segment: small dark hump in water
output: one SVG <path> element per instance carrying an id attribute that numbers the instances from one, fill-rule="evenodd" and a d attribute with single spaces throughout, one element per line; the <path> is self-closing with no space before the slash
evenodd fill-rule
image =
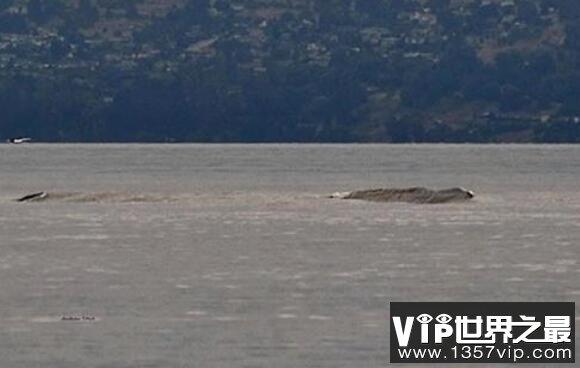
<path id="1" fill-rule="evenodd" d="M 38 193 L 29 194 L 17 199 L 16 201 L 19 202 L 27 202 L 39 199 L 43 199 L 43 198 L 47 197 L 48 193 L 44 192 L 36 192 Z"/>

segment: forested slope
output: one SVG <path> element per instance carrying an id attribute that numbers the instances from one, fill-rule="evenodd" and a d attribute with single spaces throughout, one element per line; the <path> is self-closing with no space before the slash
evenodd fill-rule
<path id="1" fill-rule="evenodd" d="M 47 141 L 253 141 L 506 142 L 575 142 L 580 140 L 580 9 L 577 0 L 240 0 L 3 0 L 0 4 L 0 138 L 24 135 Z"/>

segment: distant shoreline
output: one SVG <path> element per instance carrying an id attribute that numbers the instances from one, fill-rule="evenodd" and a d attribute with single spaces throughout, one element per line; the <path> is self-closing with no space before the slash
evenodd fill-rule
<path id="1" fill-rule="evenodd" d="M 285 142 L 230 142 L 226 141 L 222 142 L 168 142 L 146 141 L 132 141 L 128 142 L 118 141 L 94 142 L 88 141 L 36 141 L 31 143 L 21 144 L 18 146 L 43 145 L 169 145 L 265 145 L 303 145 L 301 146 L 337 145 L 386 146 L 384 145 L 397 146 L 436 146 L 440 145 L 451 146 L 495 146 L 507 146 L 511 145 L 516 146 L 529 146 L 533 145 L 542 146 L 571 146 L 580 145 L 580 143 L 570 142 L 293 142 L 289 141 Z M 9 145 L 13 146 L 16 145 L 5 141 L 3 145 Z"/>

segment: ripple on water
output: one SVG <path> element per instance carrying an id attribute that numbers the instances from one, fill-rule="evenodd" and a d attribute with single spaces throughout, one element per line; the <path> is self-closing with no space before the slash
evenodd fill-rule
<path id="1" fill-rule="evenodd" d="M 208 314 L 208 312 L 201 310 L 191 310 L 187 312 L 186 311 L 186 315 L 190 316 L 194 316 L 198 317 L 207 316 Z"/>
<path id="2" fill-rule="evenodd" d="M 309 321 L 310 320 L 317 321 L 328 321 L 333 319 L 333 318 L 329 316 L 319 315 L 312 315 L 308 316 Z"/>
<path id="3" fill-rule="evenodd" d="M 279 314 L 278 313 L 277 318 L 282 319 L 296 319 L 297 317 L 297 315 L 287 313 L 289 314 Z"/>

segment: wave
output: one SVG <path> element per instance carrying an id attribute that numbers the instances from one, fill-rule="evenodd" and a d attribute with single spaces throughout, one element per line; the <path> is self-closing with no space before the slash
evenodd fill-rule
<path id="1" fill-rule="evenodd" d="M 135 193 L 111 192 L 94 192 L 90 193 L 76 192 L 39 192 L 26 195 L 15 200 L 19 202 L 31 203 L 46 202 L 88 203 L 139 203 L 166 202 L 173 201 L 176 199 L 169 196 Z"/>

